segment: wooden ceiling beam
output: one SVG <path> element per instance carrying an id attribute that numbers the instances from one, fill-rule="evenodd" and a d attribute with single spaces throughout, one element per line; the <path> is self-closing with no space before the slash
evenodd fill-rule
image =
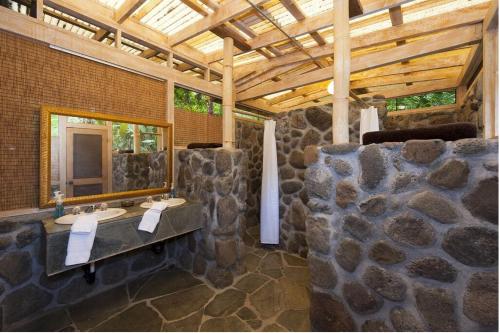
<path id="1" fill-rule="evenodd" d="M 480 41 L 482 37 L 482 24 L 476 24 L 441 33 L 440 35 L 406 44 L 397 48 L 367 54 L 352 58 L 352 73 L 374 68 L 420 57 L 426 55 L 446 51 L 455 48 L 476 43 Z M 278 83 L 267 83 L 237 94 L 237 100 L 243 100 L 255 98 L 306 85 L 327 80 L 331 78 L 332 67 L 328 67 L 292 78 L 289 78 Z"/>
<path id="2" fill-rule="evenodd" d="M 127 0 L 117 9 L 116 10 L 114 16 L 115 21 L 119 23 L 122 23 L 130 17 L 138 8 L 144 4 L 147 0 Z"/>
<path id="3" fill-rule="evenodd" d="M 480 44 L 472 46 L 469 52 L 469 54 L 460 74 L 457 79 L 457 86 L 467 86 L 472 80 L 475 73 L 476 73 L 482 62 L 482 43 Z"/>
<path id="4" fill-rule="evenodd" d="M 450 15 L 435 17 L 434 16 L 377 31 L 354 37 L 351 40 L 351 49 L 354 50 L 371 47 L 413 38 L 450 29 L 481 22 L 486 14 L 488 6 L 484 4 L 462 9 L 456 12 L 455 15 Z M 279 58 L 242 65 L 235 68 L 235 78 L 238 79 L 248 75 L 253 72 L 264 72 L 269 70 L 274 67 L 287 65 L 293 63 L 301 63 L 310 59 L 301 52 L 294 52 L 285 55 Z M 321 58 L 333 55 L 333 42 L 322 46 L 318 46 L 307 49 L 310 55 L 316 58 Z"/>
<path id="5" fill-rule="evenodd" d="M 175 46 L 216 27 L 217 27 L 251 9 L 251 5 L 245 0 L 232 0 L 222 5 L 213 13 L 190 25 L 170 38 L 171 46 Z M 259 5 L 268 0 L 251 0 L 255 5 Z"/>

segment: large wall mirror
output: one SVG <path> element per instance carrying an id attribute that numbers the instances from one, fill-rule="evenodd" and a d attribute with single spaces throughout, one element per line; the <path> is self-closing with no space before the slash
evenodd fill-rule
<path id="1" fill-rule="evenodd" d="M 163 193 L 170 187 L 173 151 L 172 128 L 170 124 L 160 121 L 103 114 L 77 109 L 62 108 L 51 106 L 42 106 L 41 115 L 40 207 L 49 207 L 54 205 L 53 193 L 58 190 L 64 194 L 66 204 L 71 204 Z"/>

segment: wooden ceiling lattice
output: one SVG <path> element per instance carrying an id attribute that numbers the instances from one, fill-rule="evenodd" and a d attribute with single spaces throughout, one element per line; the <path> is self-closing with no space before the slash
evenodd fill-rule
<path id="1" fill-rule="evenodd" d="M 173 68 L 183 74 L 209 81 L 217 90 L 211 88 L 206 90 L 221 91 L 223 38 L 232 36 L 235 46 L 234 69 L 237 101 L 255 105 L 275 112 L 286 111 L 293 108 L 330 102 L 326 88 L 333 75 L 333 11 L 333 0 L 61 0 L 38 0 L 43 2 L 43 22 L 108 45 L 114 45 L 117 31 L 122 33 L 120 49 L 133 55 L 167 67 L 169 54 L 173 53 Z M 387 98 L 434 90 L 455 88 L 471 80 L 480 50 L 481 37 L 478 31 L 493 0 L 350 0 L 352 63 L 351 88 L 361 97 L 384 94 Z M 30 4 L 36 0 L 15 0 L 15 11 L 28 14 Z M 195 89 L 205 89 L 206 83 L 197 83 Z"/>

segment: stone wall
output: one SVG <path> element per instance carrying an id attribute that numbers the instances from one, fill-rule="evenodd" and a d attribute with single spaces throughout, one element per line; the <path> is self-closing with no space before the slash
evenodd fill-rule
<path id="1" fill-rule="evenodd" d="M 216 288 L 223 288 L 232 284 L 234 277 L 243 272 L 244 268 L 241 261 L 244 256 L 244 244 L 241 238 L 241 223 L 244 218 L 243 214 L 246 208 L 247 184 L 247 157 L 242 150 L 229 150 L 221 148 L 217 149 L 193 149 L 179 151 L 178 155 L 179 165 L 177 179 L 178 196 L 203 203 L 204 228 L 194 234 L 197 246 L 192 266 L 193 273 L 205 276 Z"/>
<path id="2" fill-rule="evenodd" d="M 261 189 L 262 173 L 263 151 L 263 145 L 264 125 L 247 121 L 238 120 L 236 123 L 236 148 L 241 149 L 247 156 L 248 166 L 247 193 L 245 217 L 241 223 L 242 233 L 245 244 L 252 246 L 256 244 L 259 240 L 260 224 L 260 205 Z"/>
<path id="3" fill-rule="evenodd" d="M 452 142 L 434 140 L 361 146 L 350 144 L 309 147 L 306 152 L 305 182 L 309 198 L 308 206 L 311 211 L 306 221 L 309 250 L 308 259 L 313 287 L 311 306 L 311 323 L 314 330 L 327 331 L 473 331 L 494 330 L 498 328 L 498 140 L 465 139 Z"/>
<path id="4" fill-rule="evenodd" d="M 426 127 L 435 125 L 439 125 L 452 123 L 456 123 L 458 120 L 458 113 L 454 111 L 443 111 L 441 112 L 433 112 L 413 114 L 402 115 L 396 116 L 388 115 L 383 121 L 385 129 L 389 130 L 406 129 L 410 129 Z"/>
<path id="5" fill-rule="evenodd" d="M 307 243 L 305 235 L 305 219 L 308 213 L 307 203 L 308 197 L 304 187 L 304 174 L 305 170 L 304 159 L 304 148 L 309 145 L 323 145 L 332 143 L 332 124 L 332 105 L 319 106 L 306 109 L 301 109 L 277 115 L 276 134 L 280 190 L 280 236 L 281 246 L 288 251 L 301 254 L 304 258 L 307 254 Z M 359 127 L 360 111 L 363 107 L 358 102 L 351 102 L 349 111 L 350 141 L 359 143 Z M 379 119 L 383 119 L 386 113 L 386 106 L 385 99 L 380 95 L 373 99 L 366 99 L 367 103 L 378 108 Z M 380 121 L 382 129 L 382 121 Z"/>
<path id="6" fill-rule="evenodd" d="M 144 153 L 120 153 L 122 154 L 113 153 L 112 158 L 112 182 L 113 192 L 118 192 L 154 188 L 160 188 L 164 186 L 167 170 L 167 155 L 165 150 L 160 152 Z"/>
<path id="7" fill-rule="evenodd" d="M 173 265 L 189 268 L 191 264 L 185 258 L 193 258 L 196 247 L 194 233 L 172 239 L 167 241 L 165 251 L 156 254 L 148 247 L 133 251 L 100 261 L 96 263 L 96 280 L 94 284 L 88 284 L 83 277 L 83 271 L 78 268 L 49 277 L 45 274 L 44 236 L 41 220 L 47 216 L 40 215 L 5 219 L 0 221 L 0 331 L 7 331 L 54 310 L 80 301 L 86 298 L 96 295 L 156 270 Z"/>

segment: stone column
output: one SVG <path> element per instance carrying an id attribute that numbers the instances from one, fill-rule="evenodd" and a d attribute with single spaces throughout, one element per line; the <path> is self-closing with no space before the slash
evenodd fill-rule
<path id="1" fill-rule="evenodd" d="M 216 288 L 223 288 L 232 284 L 234 276 L 241 274 L 243 269 L 242 260 L 244 253 L 244 244 L 241 238 L 241 225 L 246 208 L 247 183 L 247 162 L 246 155 L 241 150 L 215 149 L 195 149 L 193 150 L 183 150 L 178 153 L 180 163 L 177 184 L 179 191 L 179 195 L 193 201 L 201 201 L 204 205 L 204 228 L 197 237 L 199 245 L 197 253 L 194 259 L 193 270 L 195 274 L 205 275 Z"/>

